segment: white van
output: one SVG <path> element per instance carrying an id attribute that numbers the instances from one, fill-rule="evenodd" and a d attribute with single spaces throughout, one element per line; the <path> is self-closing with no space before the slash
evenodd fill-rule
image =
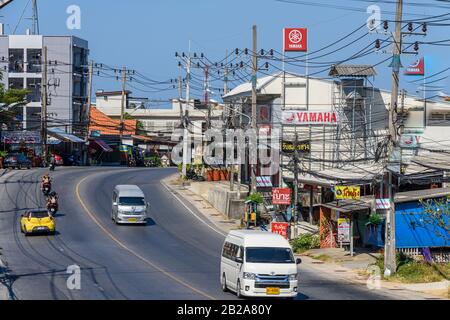
<path id="1" fill-rule="evenodd" d="M 222 290 L 224 291 L 233 290 L 239 298 L 243 296 L 252 297 L 274 297 L 295 298 L 298 293 L 298 276 L 297 265 L 301 263 L 300 258 L 296 261 L 291 247 L 288 241 L 281 236 L 270 232 L 246 230 L 241 230 L 237 231 L 231 231 L 227 237 L 223 246 L 220 271 Z"/>
<path id="2" fill-rule="evenodd" d="M 112 210 L 111 219 L 117 224 L 146 224 L 147 220 L 147 215 L 148 203 L 146 202 L 144 193 L 138 186 L 132 185 L 119 185 L 114 188 L 112 199 Z"/>

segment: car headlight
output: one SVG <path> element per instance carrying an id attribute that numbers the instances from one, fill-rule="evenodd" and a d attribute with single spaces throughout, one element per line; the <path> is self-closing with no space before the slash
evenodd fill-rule
<path id="1" fill-rule="evenodd" d="M 291 274 L 290 276 L 289 274 L 289 279 L 290 281 L 294 281 L 297 280 L 298 276 L 298 274 Z"/>
<path id="2" fill-rule="evenodd" d="M 243 275 L 243 278 L 247 280 L 255 280 L 256 278 L 256 274 L 252 273 L 248 273 L 246 271 Z"/>

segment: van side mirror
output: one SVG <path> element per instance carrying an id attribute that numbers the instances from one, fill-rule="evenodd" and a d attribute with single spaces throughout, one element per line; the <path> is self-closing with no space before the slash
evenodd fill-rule
<path id="1" fill-rule="evenodd" d="M 298 265 L 302 263 L 302 261 L 299 257 L 297 260 L 296 258 L 296 264 Z"/>
<path id="2" fill-rule="evenodd" d="M 118 203 L 117 202 L 113 202 L 113 206 L 118 206 Z"/>
<path id="3" fill-rule="evenodd" d="M 237 257 L 236 258 L 236 262 L 242 264 L 243 262 L 243 258 Z"/>

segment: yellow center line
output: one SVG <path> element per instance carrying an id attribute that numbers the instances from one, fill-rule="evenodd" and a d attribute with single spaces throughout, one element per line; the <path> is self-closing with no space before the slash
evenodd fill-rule
<path id="1" fill-rule="evenodd" d="M 148 265 L 157 270 L 169 278 L 191 290 L 211 300 L 216 300 L 215 298 L 200 290 L 196 288 L 184 281 L 163 269 L 157 265 L 133 250 L 127 246 L 113 235 L 107 228 L 102 225 L 91 211 L 87 206 L 82 199 L 80 195 L 80 187 L 83 182 L 89 178 L 89 176 L 82 179 L 76 186 L 76 195 L 85 212 L 94 223 L 119 246 L 133 255 Z"/>

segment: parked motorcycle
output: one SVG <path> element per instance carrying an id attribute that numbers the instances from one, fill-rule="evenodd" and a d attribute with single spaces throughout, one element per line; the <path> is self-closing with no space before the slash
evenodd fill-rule
<path id="1" fill-rule="evenodd" d="M 193 170 L 189 170 L 186 174 L 186 178 L 189 180 L 201 182 L 204 182 L 205 180 L 205 178 L 203 176 L 199 175 Z"/>

